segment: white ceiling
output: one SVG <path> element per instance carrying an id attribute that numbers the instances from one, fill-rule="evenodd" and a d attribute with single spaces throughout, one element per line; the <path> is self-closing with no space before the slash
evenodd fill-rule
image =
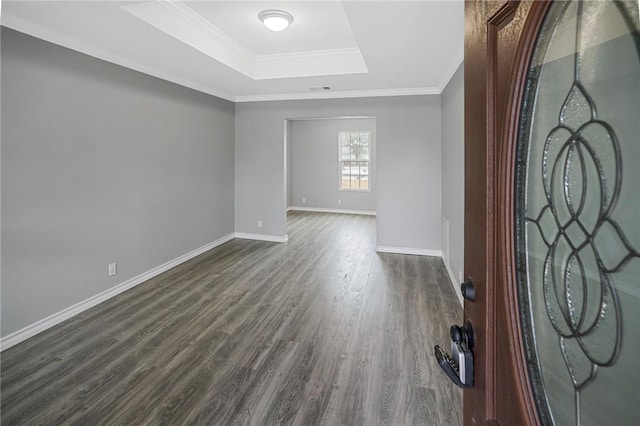
<path id="1" fill-rule="evenodd" d="M 350 1 L 325 0 L 321 1 L 190 1 L 153 0 L 135 1 L 4 1 L 2 5 L 2 25 L 93 56 L 236 102 L 266 100 L 440 93 L 462 60 L 464 14 L 462 1 Z M 263 27 L 256 14 L 265 9 L 282 9 L 294 15 L 294 23 L 286 30 L 276 34 Z M 322 86 L 330 86 L 330 91 L 317 91 Z"/>
<path id="2" fill-rule="evenodd" d="M 220 1 L 207 2 L 189 2 L 189 6 L 202 16 L 255 54 L 272 54 L 302 51 L 358 47 L 358 45 L 341 2 L 337 1 L 311 2 L 291 1 L 286 2 L 278 1 L 269 2 L 243 1 L 238 2 Z M 257 17 L 258 13 L 266 8 L 285 10 L 294 16 L 294 23 L 284 32 L 267 31 Z"/>

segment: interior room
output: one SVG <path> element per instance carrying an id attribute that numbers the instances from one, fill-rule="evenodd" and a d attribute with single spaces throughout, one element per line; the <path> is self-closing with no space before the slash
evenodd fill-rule
<path id="1" fill-rule="evenodd" d="M 442 373 L 432 348 L 449 343 L 449 326 L 464 318 L 459 284 L 464 280 L 464 2 L 455 1 L 97 1 L 1 1 L 1 364 L 2 422 L 9 424 L 403 424 L 462 425 L 462 391 Z M 289 27 L 276 32 L 264 26 L 277 17 Z"/>
<path id="2" fill-rule="evenodd" d="M 287 201 L 288 211 L 319 211 L 375 215 L 376 196 L 375 175 L 375 159 L 376 117 L 339 117 L 332 118 L 287 120 Z M 336 152 L 336 145 L 341 149 L 347 147 L 348 152 Z M 364 161 L 347 161 L 357 159 Z"/>

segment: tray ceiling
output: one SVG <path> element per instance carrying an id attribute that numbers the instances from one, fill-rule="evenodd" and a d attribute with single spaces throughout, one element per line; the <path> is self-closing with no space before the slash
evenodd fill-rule
<path id="1" fill-rule="evenodd" d="M 2 5 L 2 25 L 84 53 L 211 94 L 235 101 L 419 94 L 440 93 L 462 60 L 464 15 L 462 1 L 190 1 L 3 1 Z M 282 9 L 294 15 L 294 22 L 287 30 L 275 33 L 267 30 L 256 16 L 264 9 Z M 331 87 L 318 92 L 317 87 Z"/>

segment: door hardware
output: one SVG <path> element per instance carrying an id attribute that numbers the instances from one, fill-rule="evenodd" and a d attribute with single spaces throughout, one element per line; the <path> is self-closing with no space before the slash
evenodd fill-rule
<path id="1" fill-rule="evenodd" d="M 463 298 L 464 298 L 470 301 L 475 301 L 476 293 L 474 284 L 472 278 L 468 277 L 461 285 L 461 291 Z"/>
<path id="2" fill-rule="evenodd" d="M 437 344 L 434 348 L 434 352 L 440 366 L 449 378 L 458 386 L 462 388 L 468 388 L 473 387 L 473 353 L 472 351 L 475 341 L 472 324 L 468 321 L 462 326 L 452 325 L 450 329 L 451 347 L 451 355 L 446 352 Z"/>

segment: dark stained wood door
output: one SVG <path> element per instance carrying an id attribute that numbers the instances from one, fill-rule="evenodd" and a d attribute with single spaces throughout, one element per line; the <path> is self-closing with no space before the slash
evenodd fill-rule
<path id="1" fill-rule="evenodd" d="M 638 111 L 640 107 L 640 6 L 636 1 L 569 2 L 481 0 L 465 3 L 465 272 L 476 284 L 476 301 L 465 301 L 465 317 L 475 328 L 475 385 L 464 393 L 464 425 L 614 424 L 636 425 L 640 415 L 637 391 L 640 375 L 637 365 L 640 294 L 636 290 L 640 269 L 640 232 L 636 224 L 640 208 L 638 163 L 640 159 Z"/>
<path id="2" fill-rule="evenodd" d="M 513 167 L 508 159 L 513 157 L 522 88 L 532 47 L 549 3 L 537 1 L 468 1 L 465 7 L 465 274 L 474 280 L 477 296 L 474 302 L 465 301 L 465 319 L 472 321 L 476 336 L 475 354 L 475 387 L 464 391 L 464 425 L 533 425 L 540 424 L 530 389 L 520 332 L 516 287 L 513 281 L 513 247 L 512 198 Z"/>

